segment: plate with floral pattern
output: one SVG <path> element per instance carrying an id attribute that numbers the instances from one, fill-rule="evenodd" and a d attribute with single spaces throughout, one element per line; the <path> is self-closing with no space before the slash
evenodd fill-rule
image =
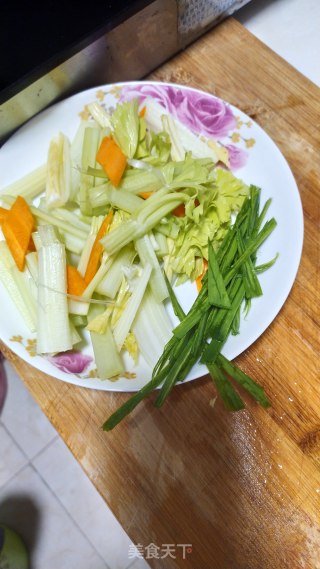
<path id="1" fill-rule="evenodd" d="M 288 164 L 276 145 L 257 123 L 234 106 L 212 95 L 193 88 L 172 84 L 156 82 L 130 82 L 96 87 L 74 95 L 40 113 L 26 124 L 9 139 L 0 150 L 0 189 L 5 187 L 45 162 L 50 141 L 60 130 L 72 140 L 81 121 L 89 117 L 88 104 L 97 100 L 107 109 L 112 112 L 117 103 L 138 98 L 141 104 L 148 97 L 154 98 L 161 106 L 197 135 L 213 141 L 225 149 L 229 158 L 230 169 L 247 184 L 254 184 L 262 189 L 262 202 L 272 198 L 269 214 L 277 219 L 277 227 L 259 250 L 259 264 L 268 261 L 278 253 L 277 262 L 267 271 L 259 276 L 264 296 L 254 299 L 248 316 L 242 318 L 240 332 L 237 336 L 230 336 L 223 349 L 225 357 L 233 359 L 249 347 L 266 329 L 278 314 L 293 285 L 300 261 L 303 239 L 303 215 L 298 188 Z M 0 283 L 1 314 L 0 321 L 0 338 L 20 357 L 39 370 L 58 379 L 84 387 L 113 391 L 134 391 L 141 388 L 151 377 L 151 370 L 141 356 L 136 366 L 128 355 L 125 361 L 127 373 L 116 381 L 100 380 L 97 376 L 92 350 L 88 341 L 84 341 L 80 349 L 53 356 L 41 356 L 36 354 L 36 339 L 28 330 L 2 284 Z M 197 294 L 194 283 L 185 283 L 176 289 L 177 295 L 185 310 L 190 307 Z M 198 363 L 188 376 L 188 381 L 206 375 L 206 368 Z"/>

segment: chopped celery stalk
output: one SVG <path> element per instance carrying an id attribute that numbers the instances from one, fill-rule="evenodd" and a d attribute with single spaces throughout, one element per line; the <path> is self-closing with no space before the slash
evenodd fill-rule
<path id="1" fill-rule="evenodd" d="M 103 334 L 99 334 L 93 331 L 90 332 L 91 340 L 97 369 L 98 377 L 103 380 L 106 379 L 111 379 L 116 376 L 121 375 L 125 370 L 120 354 L 118 353 L 113 334 L 109 326 L 108 326 Z"/>
<path id="2" fill-rule="evenodd" d="M 95 234 L 91 233 L 87 238 L 87 239 L 82 250 L 80 258 L 78 265 L 78 270 L 80 274 L 84 277 L 91 252 L 96 236 Z"/>
<path id="3" fill-rule="evenodd" d="M 94 168 L 89 166 L 87 169 L 87 173 L 90 175 L 95 177 L 96 178 L 101 178 L 102 184 L 107 178 L 108 180 L 108 177 L 105 171 L 101 168 Z"/>
<path id="4" fill-rule="evenodd" d="M 125 309 L 119 319 L 114 329 L 114 336 L 117 347 L 119 351 L 121 350 L 127 335 L 129 332 L 142 300 L 150 277 L 152 269 L 151 265 L 148 265 L 142 269 L 142 272 L 136 283 L 134 291 L 129 299 Z"/>
<path id="5" fill-rule="evenodd" d="M 93 278 L 87 286 L 82 295 L 80 300 L 69 299 L 69 303 L 68 304 L 70 313 L 84 316 L 88 314 L 90 302 L 89 302 L 98 285 L 105 275 L 109 269 L 112 263 L 112 259 L 106 256 L 105 255 L 102 259 L 101 265 Z"/>
<path id="6" fill-rule="evenodd" d="M 143 236 L 156 226 L 161 220 L 166 215 L 176 207 L 189 198 L 181 192 L 162 195 L 155 195 L 146 200 L 135 213 L 135 219 L 130 219 L 109 232 L 101 241 L 102 245 L 111 256 L 130 242 Z"/>
<path id="7" fill-rule="evenodd" d="M 151 242 L 149 235 L 147 234 L 140 238 L 135 241 L 135 246 L 139 255 L 141 262 L 143 266 L 151 265 L 152 269 L 150 280 L 150 286 L 153 292 L 156 301 L 160 303 L 164 301 L 169 295 L 167 287 L 162 270 Z"/>
<path id="8" fill-rule="evenodd" d="M 46 164 L 44 164 L 23 177 L 17 181 L 0 190 L 0 194 L 4 194 L 12 196 L 17 196 L 19 195 L 23 197 L 28 201 L 33 199 L 44 191 L 46 183 Z"/>
<path id="9" fill-rule="evenodd" d="M 36 303 L 32 292 L 30 279 L 32 278 L 28 270 L 19 271 L 8 247 L 5 241 L 0 241 L 0 279 L 10 295 L 15 305 L 31 332 L 36 331 Z"/>
<path id="10" fill-rule="evenodd" d="M 99 268 L 94 276 L 88 285 L 83 293 L 82 297 L 89 300 L 94 292 L 95 292 L 97 287 L 100 283 L 109 269 L 112 263 L 112 259 L 107 255 L 104 254 Z"/>
<path id="11" fill-rule="evenodd" d="M 121 250 L 114 260 L 110 268 L 104 277 L 99 284 L 96 289 L 97 292 L 112 299 L 114 299 L 120 287 L 123 276 L 123 267 L 130 266 L 132 263 L 136 254 L 134 247 L 128 246 Z"/>
<path id="12" fill-rule="evenodd" d="M 39 231 L 36 231 L 32 233 L 32 237 L 34 245 L 35 245 L 36 251 L 38 251 L 42 245 L 40 236 L 38 232 Z"/>
<path id="13" fill-rule="evenodd" d="M 86 128 L 95 128 L 99 125 L 94 121 L 86 121 L 82 120 L 74 137 L 72 141 L 70 151 L 72 164 L 71 173 L 71 192 L 70 199 L 73 201 L 77 201 L 77 197 L 80 185 L 81 165 L 82 149 L 83 145 L 84 133 Z"/>
<path id="14" fill-rule="evenodd" d="M 139 126 L 138 103 L 138 99 L 117 105 L 115 110 L 112 115 L 111 120 L 113 131 L 113 136 L 127 158 L 132 158 L 135 154 L 139 140 Z"/>
<path id="15" fill-rule="evenodd" d="M 28 269 L 30 276 L 29 283 L 31 292 L 35 300 L 36 301 L 37 301 L 38 293 L 38 256 L 37 252 L 31 252 L 26 255 L 26 265 Z"/>
<path id="16" fill-rule="evenodd" d="M 27 268 L 23 271 L 19 271 L 18 266 L 14 265 L 11 270 L 12 275 L 20 291 L 21 296 L 28 308 L 30 314 L 34 323 L 31 330 L 35 331 L 37 309 L 37 305 L 36 300 L 37 300 L 36 293 L 37 292 L 31 274 Z"/>
<path id="17" fill-rule="evenodd" d="M 207 141 L 195 134 L 175 118 L 171 117 L 175 126 L 176 132 L 185 151 L 191 151 L 193 156 L 196 158 L 210 158 L 215 162 L 220 161 L 228 165 L 228 151 L 222 146 L 220 146 L 212 140 Z M 154 132 L 159 133 L 163 129 L 162 118 L 164 114 L 164 108 L 149 96 L 144 102 L 146 110 L 144 117 L 149 128 Z"/>
<path id="18" fill-rule="evenodd" d="M 95 208 L 110 204 L 112 206 L 123 210 L 129 213 L 133 213 L 144 203 L 143 199 L 131 193 L 124 190 L 119 191 L 119 190 L 114 188 L 110 183 L 106 184 L 100 185 L 90 190 L 90 203 L 93 209 Z"/>
<path id="19" fill-rule="evenodd" d="M 76 253 L 74 254 L 79 255 L 82 253 L 84 246 L 84 240 L 78 238 L 73 235 L 67 233 L 59 232 L 60 239 L 63 244 L 65 245 L 66 249 L 72 253 Z"/>
<path id="20" fill-rule="evenodd" d="M 87 233 L 88 233 L 90 227 L 90 223 L 82 220 L 79 217 L 79 215 L 65 208 L 56 207 L 52 213 L 52 215 L 72 224 L 72 225 L 81 229 Z"/>
<path id="21" fill-rule="evenodd" d="M 93 304 L 90 308 L 88 316 L 88 330 L 89 328 L 93 348 L 98 375 L 99 379 L 111 379 L 115 376 L 121 374 L 125 371 L 121 356 L 118 352 L 112 331 L 108 322 L 110 315 L 110 311 L 104 309 L 103 305 Z M 103 330 L 95 331 L 93 325 L 91 330 L 90 326 L 101 317 L 106 320 L 104 324 Z"/>
<path id="22" fill-rule="evenodd" d="M 86 271 L 87 266 L 90 256 L 93 245 L 95 241 L 96 235 L 100 227 L 103 220 L 103 216 L 94 216 L 91 220 L 90 232 L 87 238 L 82 251 L 78 266 L 78 270 L 83 277 Z"/>
<path id="23" fill-rule="evenodd" d="M 68 310 L 67 293 L 66 264 L 65 248 L 63 244 L 59 243 L 47 226 L 39 226 L 39 233 L 43 244 L 38 253 L 38 303 L 37 326 L 37 354 L 46 353 L 50 354 L 68 350 L 72 348 L 72 341 L 70 331 Z"/>
<path id="24" fill-rule="evenodd" d="M 148 219 L 148 223 L 152 215 L 157 214 L 161 210 L 165 211 L 165 213 L 162 213 L 160 217 L 156 215 L 156 220 L 155 224 L 159 222 L 164 216 L 172 211 L 176 207 L 176 203 L 178 200 L 178 205 L 186 201 L 189 201 L 189 196 L 188 196 L 182 192 L 174 192 L 170 193 L 167 189 L 163 189 L 152 196 L 142 204 L 140 208 L 136 212 L 136 218 L 143 223 Z"/>
<path id="25" fill-rule="evenodd" d="M 31 252 L 26 255 L 26 263 L 30 273 L 35 283 L 39 282 L 38 281 L 38 256 L 37 252 Z"/>
<path id="26" fill-rule="evenodd" d="M 48 224 L 49 225 L 43 225 L 39 226 L 38 230 L 38 234 L 41 245 L 40 248 L 43 246 L 49 245 L 52 243 L 60 243 L 54 228 L 53 226 Z"/>
<path id="27" fill-rule="evenodd" d="M 103 334 L 108 326 L 109 324 L 110 317 L 113 309 L 110 305 L 107 309 L 102 312 L 99 312 L 99 314 L 93 318 L 90 318 L 90 319 L 87 326 L 87 330 L 98 333 L 99 334 Z M 92 311 L 91 310 L 90 315 L 92 315 Z"/>
<path id="28" fill-rule="evenodd" d="M 100 129 L 87 127 L 84 134 L 81 163 L 80 187 L 79 200 L 80 209 L 82 214 L 89 215 L 92 213 L 92 209 L 89 198 L 89 191 L 95 184 L 95 178 L 85 173 L 89 166 L 94 167 L 96 166 L 96 154 L 97 154 L 100 137 Z"/>
<path id="29" fill-rule="evenodd" d="M 108 177 L 102 166 L 96 160 L 96 164 L 94 168 L 93 168 L 89 166 L 87 169 L 87 173 L 94 176 L 95 182 L 95 186 L 103 185 Z M 110 136 L 110 129 L 105 127 L 101 128 L 99 141 L 98 145 L 98 149 L 99 148 L 103 139 Z M 91 190 L 90 192 L 90 198 L 91 196 Z"/>
<path id="30" fill-rule="evenodd" d="M 89 228 L 85 230 L 86 229 L 81 229 L 70 224 L 70 223 L 56 217 L 46 212 L 41 209 L 31 206 L 30 208 L 33 215 L 37 217 L 41 220 L 51 224 L 57 227 L 63 231 L 81 239 L 86 239 L 86 237 L 89 232 Z"/>
<path id="31" fill-rule="evenodd" d="M 106 250 L 110 255 L 113 255 L 122 249 L 126 245 L 135 239 L 136 239 L 146 233 L 145 227 L 140 224 L 135 220 L 129 219 L 121 225 L 114 228 L 100 241 Z"/>
<path id="32" fill-rule="evenodd" d="M 73 316 L 77 316 L 86 317 L 88 313 L 89 307 L 89 302 L 72 299 L 68 298 L 68 308 L 69 314 Z"/>
<path id="33" fill-rule="evenodd" d="M 163 115 L 161 116 L 163 126 L 163 130 L 168 133 L 171 143 L 171 157 L 173 161 L 183 161 L 185 158 L 185 152 L 181 142 L 179 138 L 178 132 L 173 119 L 170 115 Z"/>
<path id="34" fill-rule="evenodd" d="M 159 176 L 159 173 L 156 169 L 152 170 L 127 170 L 124 174 L 119 186 L 119 189 L 127 191 L 134 194 L 138 194 L 145 191 L 156 192 L 164 186 L 164 180 L 163 176 Z"/>
<path id="35" fill-rule="evenodd" d="M 172 325 L 163 304 L 156 301 L 149 286 L 148 286 L 139 309 L 133 322 L 132 329 L 136 337 L 140 351 L 148 365 L 153 369 L 158 360 L 163 352 L 165 346 L 172 336 Z"/>
<path id="36" fill-rule="evenodd" d="M 48 209 L 61 206 L 69 200 L 71 189 L 71 168 L 70 143 L 67 137 L 60 132 L 57 137 L 53 138 L 50 143 L 48 152 L 47 165 L 46 192 L 46 205 Z"/>
<path id="37" fill-rule="evenodd" d="M 88 108 L 91 115 L 100 126 L 104 128 L 108 128 L 110 133 L 111 127 L 112 129 L 111 117 L 103 107 L 97 102 L 93 102 L 88 105 Z"/>
<path id="38" fill-rule="evenodd" d="M 129 268 L 128 272 L 123 278 L 118 292 L 114 301 L 113 308 L 111 316 L 111 326 L 113 330 L 121 315 L 125 309 L 131 294 L 128 280 L 128 276 L 133 279 L 135 278 L 135 275 L 139 274 L 139 267 L 135 265 L 131 269 Z"/>
<path id="39" fill-rule="evenodd" d="M 72 345 L 73 346 L 77 344 L 82 341 L 82 339 L 73 322 L 70 316 L 69 321 L 70 332 Z"/>
<path id="40" fill-rule="evenodd" d="M 157 256 L 162 258 L 163 257 L 168 254 L 169 250 L 166 236 L 162 233 L 158 231 L 154 231 L 154 236 L 157 242 L 158 246 L 157 250 L 156 251 Z"/>
<path id="41" fill-rule="evenodd" d="M 158 243 L 154 236 L 153 232 L 151 231 L 149 234 L 150 241 L 153 248 L 155 252 L 157 252 L 159 248 Z"/>
<path id="42" fill-rule="evenodd" d="M 92 120 L 81 120 L 81 121 L 74 137 L 71 143 L 71 152 L 72 160 L 77 166 L 81 166 L 81 160 L 83 144 L 84 136 L 86 128 L 98 128 L 99 126 L 96 121 Z"/>
<path id="43" fill-rule="evenodd" d="M 75 327 L 80 327 L 82 328 L 86 326 L 87 324 L 87 318 L 86 316 L 76 315 L 72 315 L 71 314 L 70 319 Z"/>

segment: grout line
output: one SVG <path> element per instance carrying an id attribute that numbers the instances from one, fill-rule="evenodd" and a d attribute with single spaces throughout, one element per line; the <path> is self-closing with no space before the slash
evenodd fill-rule
<path id="1" fill-rule="evenodd" d="M 89 539 L 87 537 L 81 528 L 74 519 L 57 496 L 52 490 L 46 481 L 32 463 L 30 461 L 22 467 L 6 482 L 0 488 L 0 497 L 3 490 L 16 478 L 25 470 L 30 467 L 41 480 L 49 491 L 52 496 L 59 505 L 64 510 L 68 517 L 71 521 L 77 528 L 80 532 L 84 538 L 86 542 L 88 542 L 97 555 L 103 562 L 105 565 L 105 569 L 111 569 L 107 563 L 96 549 Z"/>
<path id="2" fill-rule="evenodd" d="M 14 435 L 3 420 L 1 419 L 0 418 L 0 423 L 3 427 L 6 432 L 14 442 L 19 449 L 28 461 L 31 461 L 50 445 L 57 438 L 59 438 L 59 434 L 54 435 L 52 439 L 51 438 L 49 442 L 45 443 L 43 447 L 38 451 L 37 451 L 35 455 L 31 457 L 28 456 L 21 445 L 20 444 L 16 439 Z"/>
<path id="3" fill-rule="evenodd" d="M 69 511 L 68 510 L 58 496 L 54 491 L 40 472 L 32 462 L 29 463 L 31 467 L 36 473 L 40 478 L 50 492 L 52 494 L 68 516 L 80 532 L 86 541 L 90 544 L 92 548 L 100 559 L 102 560 L 105 565 L 105 569 L 110 569 L 110 568 L 106 561 L 97 550 L 90 540 Z"/>
<path id="4" fill-rule="evenodd" d="M 6 432 L 10 439 L 11 439 L 21 452 L 26 460 L 26 463 L 22 466 L 2 485 L 0 485 L 0 493 L 16 478 L 26 469 L 30 467 L 39 477 L 55 499 L 63 509 L 67 515 L 80 532 L 84 538 L 90 545 L 97 555 L 103 562 L 105 565 L 105 569 L 111 569 L 107 563 L 93 545 L 77 522 L 61 501 L 59 498 L 46 481 L 33 463 L 32 461 L 44 452 L 49 447 L 56 441 L 61 438 L 58 434 L 30 460 L 19 444 L 14 438 L 2 420 L 0 420 L 0 424 Z"/>
<path id="5" fill-rule="evenodd" d="M 29 457 L 26 454 L 23 449 L 17 441 L 2 419 L 0 419 L 0 425 L 4 430 L 9 437 L 22 454 L 28 463 L 30 461 Z"/>
<path id="6" fill-rule="evenodd" d="M 4 489 L 18 476 L 28 467 L 30 466 L 30 462 L 29 461 L 21 467 L 12 475 L 10 479 L 7 480 L 4 484 L 0 486 L 0 495 Z"/>
<path id="7" fill-rule="evenodd" d="M 44 452 L 51 446 L 59 439 L 60 439 L 60 435 L 58 434 L 57 434 L 47 443 L 31 458 L 30 457 L 30 462 L 32 462 L 35 460 Z"/>

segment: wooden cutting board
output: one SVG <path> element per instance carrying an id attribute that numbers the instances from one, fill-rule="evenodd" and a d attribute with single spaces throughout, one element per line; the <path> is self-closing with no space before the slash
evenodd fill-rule
<path id="1" fill-rule="evenodd" d="M 96 392 L 61 383 L 37 371 L 19 359 L 5 347 L 1 346 L 32 394 L 59 432 L 92 481 L 131 537 L 146 555 L 152 542 L 160 548 L 149 562 L 152 567 L 194 569 L 315 569 L 320 567 L 320 393 L 319 358 L 319 206 L 320 90 L 252 36 L 233 19 L 229 19 L 152 74 L 151 78 L 194 86 L 219 96 L 240 108 L 260 124 L 279 146 L 292 168 L 300 190 L 305 219 L 305 238 L 301 265 L 290 296 L 276 319 L 259 340 L 237 359 L 237 363 L 264 386 L 272 402 L 272 409 L 265 411 L 247 399 L 247 410 L 234 414 L 226 413 L 218 401 L 211 407 L 215 392 L 208 378 L 177 387 L 161 411 L 154 409 L 150 400 L 145 402 L 122 424 L 111 433 L 104 433 L 99 426 L 128 396 L 124 394 Z M 183 544 L 190 544 L 190 548 L 183 559 Z"/>

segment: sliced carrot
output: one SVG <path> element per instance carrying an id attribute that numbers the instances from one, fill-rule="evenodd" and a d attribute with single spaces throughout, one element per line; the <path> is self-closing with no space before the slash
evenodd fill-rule
<path id="1" fill-rule="evenodd" d="M 31 235 L 28 246 L 28 252 L 36 252 L 36 248 L 32 237 Z"/>
<path id="2" fill-rule="evenodd" d="M 139 113 L 139 117 L 142 118 L 144 117 L 147 109 L 146 110 L 146 106 L 145 106 L 143 107 L 142 107 Z"/>
<path id="3" fill-rule="evenodd" d="M 145 191 L 143 192 L 139 192 L 139 196 L 143 198 L 143 199 L 147 199 L 153 195 L 154 193 L 155 192 Z"/>
<path id="4" fill-rule="evenodd" d="M 2 230 L 8 246 L 13 257 L 20 271 L 24 270 L 25 256 L 28 250 L 30 240 L 34 226 L 34 219 L 27 203 L 23 197 L 18 196 L 11 208 L 8 212 L 2 226 Z"/>
<path id="5" fill-rule="evenodd" d="M 67 290 L 68 294 L 76 295 L 77 296 L 81 296 L 86 288 L 87 284 L 82 276 L 79 272 L 76 267 L 67 264 Z"/>
<path id="6" fill-rule="evenodd" d="M 208 267 L 208 261 L 205 259 L 203 259 L 204 267 L 202 274 L 196 279 L 196 285 L 199 293 L 202 287 L 202 280 L 204 276 L 207 271 Z"/>
<path id="7" fill-rule="evenodd" d="M 101 143 L 98 151 L 96 157 L 97 162 L 101 165 L 108 176 L 113 185 L 116 187 L 118 186 L 122 177 L 127 164 L 127 159 L 125 155 L 122 151 L 118 144 L 110 137 L 104 137 Z"/>
<path id="8" fill-rule="evenodd" d="M 9 210 L 2 207 L 0 207 L 0 226 L 6 218 L 9 211 Z"/>
<path id="9" fill-rule="evenodd" d="M 84 277 L 86 284 L 90 282 L 96 273 L 98 269 L 102 253 L 103 253 L 103 247 L 99 241 L 104 237 L 108 230 L 112 220 L 113 214 L 112 209 L 110 211 L 103 221 L 97 234 L 93 245 L 89 259 Z"/>
<path id="10" fill-rule="evenodd" d="M 185 204 L 183 203 L 179 205 L 172 211 L 172 214 L 176 216 L 177 217 L 184 217 L 185 215 Z"/>

